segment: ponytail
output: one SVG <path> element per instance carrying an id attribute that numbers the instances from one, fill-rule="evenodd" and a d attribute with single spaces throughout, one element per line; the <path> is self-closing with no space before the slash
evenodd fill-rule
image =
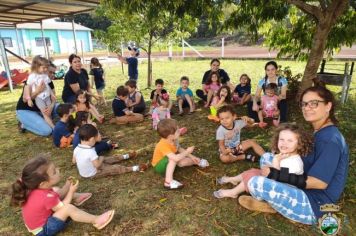
<path id="1" fill-rule="evenodd" d="M 33 190 L 38 188 L 41 183 L 48 180 L 47 170 L 50 163 L 48 159 L 43 155 L 38 157 L 30 160 L 25 166 L 22 172 L 21 178 L 16 180 L 16 182 L 12 184 L 12 194 L 10 204 L 14 206 L 22 206 L 26 201 L 30 192 Z"/>

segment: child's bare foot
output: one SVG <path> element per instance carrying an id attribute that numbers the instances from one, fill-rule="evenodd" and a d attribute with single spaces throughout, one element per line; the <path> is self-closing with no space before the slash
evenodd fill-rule
<path id="1" fill-rule="evenodd" d="M 113 218 L 114 214 L 115 214 L 115 210 L 110 210 L 97 217 L 93 226 L 99 230 L 103 229 L 106 226 L 110 223 Z"/>

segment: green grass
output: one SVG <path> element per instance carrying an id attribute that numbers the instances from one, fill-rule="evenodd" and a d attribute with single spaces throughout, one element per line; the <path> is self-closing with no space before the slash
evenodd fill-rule
<path id="1" fill-rule="evenodd" d="M 93 197 L 83 207 L 86 211 L 97 214 L 114 207 L 117 213 L 112 223 L 102 231 L 96 231 L 92 226 L 73 222 L 61 235 L 210 235 L 221 235 L 225 234 L 240 235 L 320 235 L 318 228 L 293 223 L 279 215 L 258 214 L 246 210 L 239 206 L 236 200 L 229 199 L 219 200 L 213 199 L 212 192 L 218 188 L 215 184 L 215 178 L 224 175 L 234 175 L 257 164 L 243 162 L 227 165 L 221 163 L 218 158 L 215 136 L 217 125 L 207 120 L 208 111 L 200 108 L 192 116 L 176 117 L 179 124 L 188 128 L 188 134 L 181 138 L 182 146 L 196 145 L 195 154 L 209 160 L 211 167 L 202 171 L 192 167 L 177 170 L 175 178 L 186 183 L 185 188 L 179 191 L 167 191 L 163 189 L 163 179 L 150 169 L 144 173 L 136 173 L 95 180 L 80 179 L 79 191 L 93 192 Z M 0 235 L 22 235 L 26 233 L 26 229 L 22 221 L 20 209 L 9 207 L 9 185 L 18 178 L 25 161 L 41 152 L 50 152 L 52 160 L 60 167 L 63 179 L 69 175 L 78 176 L 76 168 L 71 165 L 72 149 L 54 149 L 51 137 L 45 138 L 36 136 L 30 133 L 19 134 L 17 130 L 15 112 L 16 103 L 21 93 L 21 87 L 15 89 L 13 93 L 6 91 L 0 91 L 0 137 L 2 141 L 0 145 Z M 346 218 L 348 224 L 343 226 L 343 234 L 351 235 L 355 226 L 356 203 L 356 173 L 355 169 L 356 145 L 355 135 L 356 129 L 355 93 L 353 89 L 347 105 L 337 108 L 337 115 L 340 120 L 340 128 L 350 146 L 350 159 L 353 163 L 350 167 L 347 185 L 340 202 L 342 219 Z M 151 159 L 155 144 L 160 138 L 151 128 L 150 120 L 146 119 L 143 123 L 124 126 L 116 126 L 106 123 L 99 126 L 100 131 L 119 143 L 120 148 L 111 153 L 123 153 L 129 150 L 138 150 L 139 159 L 123 162 L 124 166 L 145 162 Z M 155 61 L 153 65 L 153 78 L 164 78 L 167 90 L 173 95 L 179 84 L 180 75 L 190 76 L 192 90 L 199 89 L 202 75 L 209 67 L 209 61 Z M 250 61 L 224 60 L 221 67 L 229 73 L 233 83 L 237 83 L 239 74 L 246 73 L 251 76 L 254 89 L 263 72 L 265 61 Z M 126 82 L 126 76 L 122 75 L 120 65 L 105 66 L 107 77 L 106 97 L 110 100 L 114 97 L 116 87 Z M 268 151 L 268 142 L 272 133 L 272 129 L 263 130 L 257 129 L 243 129 L 242 139 L 254 138 Z M 139 85 L 145 97 L 148 98 L 149 90 L 145 90 L 146 84 L 146 64 L 139 64 Z M 309 127 L 304 121 L 299 110 L 294 103 L 290 102 L 290 119 Z M 304 71 L 304 63 L 289 61 L 278 61 L 284 66 L 290 66 L 294 74 Z M 55 81 L 58 97 L 60 97 L 64 80 Z M 100 109 L 107 117 L 111 117 L 111 107 Z M 115 138 L 119 131 L 126 135 L 122 138 Z M 238 108 L 239 115 L 245 114 L 245 108 Z M 337 93 L 341 88 L 331 87 Z M 351 87 L 356 85 L 355 79 Z"/>

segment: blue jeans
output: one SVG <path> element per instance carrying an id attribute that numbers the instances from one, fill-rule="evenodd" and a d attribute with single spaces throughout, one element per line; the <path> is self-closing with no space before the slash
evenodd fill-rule
<path id="1" fill-rule="evenodd" d="M 50 236 L 55 235 L 64 230 L 67 225 L 69 221 L 63 221 L 55 217 L 51 216 L 47 219 L 47 220 L 46 224 L 43 226 L 43 230 L 39 232 L 36 236 Z"/>
<path id="2" fill-rule="evenodd" d="M 263 200 L 270 204 L 274 209 L 285 217 L 293 221 L 299 222 L 305 224 L 315 224 L 317 221 L 314 213 L 311 206 L 308 198 L 304 191 L 293 186 L 275 181 L 262 176 L 255 176 L 250 179 L 248 183 L 248 188 L 251 195 L 258 200 Z M 260 163 L 260 167 L 268 165 L 272 165 L 273 154 L 269 153 L 265 153 L 265 154 L 261 156 Z"/>
<path id="3" fill-rule="evenodd" d="M 112 146 L 106 142 L 104 141 L 99 141 L 101 142 L 96 142 L 95 145 L 95 150 L 98 155 L 102 154 L 103 152 L 110 151 L 112 148 Z"/>
<path id="4" fill-rule="evenodd" d="M 28 110 L 16 110 L 16 114 L 17 120 L 21 122 L 23 126 L 23 128 L 37 135 L 42 136 L 48 136 L 52 133 L 52 129 L 47 123 L 42 116 L 41 112 L 32 111 Z M 52 118 L 56 117 L 57 115 L 56 110 L 59 104 L 57 103 L 56 103 L 52 111 Z"/>

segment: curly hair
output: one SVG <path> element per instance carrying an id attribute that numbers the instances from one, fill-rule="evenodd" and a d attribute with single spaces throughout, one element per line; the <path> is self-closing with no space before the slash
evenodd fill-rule
<path id="1" fill-rule="evenodd" d="M 312 135 L 305 131 L 297 125 L 293 123 L 285 123 L 283 124 L 282 124 L 276 129 L 274 134 L 271 140 L 271 147 L 272 152 L 277 153 L 279 153 L 278 144 L 279 136 L 280 132 L 285 130 L 289 130 L 297 135 L 298 141 L 297 151 L 296 151 L 301 157 L 305 156 L 311 152 L 313 147 L 313 140 Z"/>

